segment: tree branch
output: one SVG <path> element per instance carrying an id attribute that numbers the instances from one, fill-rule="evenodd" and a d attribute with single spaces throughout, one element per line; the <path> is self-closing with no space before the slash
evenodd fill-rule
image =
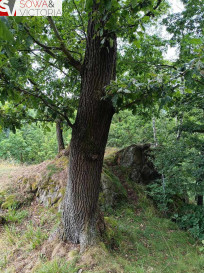
<path id="1" fill-rule="evenodd" d="M 159 7 L 162 2 L 162 0 L 158 0 L 156 6 L 152 8 L 154 9 L 152 10 L 155 10 Z M 150 11 L 146 14 L 144 15 L 147 16 L 153 16 L 154 18 L 154 13 L 153 15 L 152 11 Z"/>
<path id="2" fill-rule="evenodd" d="M 194 80 L 202 85 L 204 85 L 204 82 L 201 81 L 197 79 L 194 79 Z"/>
<path id="3" fill-rule="evenodd" d="M 77 70 L 80 72 L 81 70 L 81 63 L 73 58 L 71 54 L 70 53 L 70 52 L 66 47 L 62 38 L 61 37 L 59 32 L 51 16 L 49 16 L 47 17 L 50 25 L 54 32 L 56 37 L 59 41 L 61 46 L 61 49 L 66 56 L 70 64 L 71 65 Z"/>
<path id="4" fill-rule="evenodd" d="M 39 45 L 42 49 L 43 47 L 44 51 L 50 55 L 55 59 L 57 59 L 57 57 L 51 50 L 49 46 L 43 44 L 32 36 L 29 29 L 25 26 L 24 27 L 24 28 L 29 35 L 37 45 Z"/>
<path id="5" fill-rule="evenodd" d="M 137 23 L 129 25 L 126 25 L 120 28 L 121 29 L 117 29 L 113 31 L 111 32 L 114 32 L 122 29 L 124 30 L 128 28 L 132 28 L 138 25 L 138 20 Z M 145 17 L 147 16 L 152 17 L 150 16 L 154 17 L 154 13 L 151 11 L 147 12 L 142 18 L 138 19 L 141 20 Z M 152 8 L 154 9 L 152 10 L 155 10 L 159 7 L 162 2 L 162 0 L 158 0 L 156 6 Z M 141 6 L 141 2 L 137 7 L 140 8 Z M 128 8 L 132 6 L 130 5 L 126 7 L 123 8 Z"/>
<path id="6" fill-rule="evenodd" d="M 25 92 L 33 96 L 38 98 L 43 101 L 44 104 L 58 114 L 64 118 L 69 126 L 72 128 L 73 128 L 73 125 L 69 119 L 66 115 L 62 113 L 57 109 L 55 108 L 59 108 L 53 103 L 48 103 L 45 98 L 41 95 L 37 94 L 33 94 L 33 93 L 28 91 L 24 89 L 22 89 L 22 92 Z M 28 80 L 29 80 L 32 85 L 36 88 L 36 90 L 40 91 L 37 85 L 33 80 L 29 78 Z"/>
<path id="7" fill-rule="evenodd" d="M 22 88 L 16 84 L 15 86 L 12 86 L 12 88 L 19 92 L 27 95 L 32 96 L 38 99 L 44 103 L 44 105 L 45 105 L 53 111 L 65 119 L 69 127 L 70 126 L 72 129 L 73 127 L 74 126 L 66 115 L 67 114 L 62 113 L 59 111 L 59 107 L 53 103 L 47 102 L 46 98 L 43 95 L 40 91 L 40 90 L 37 85 L 32 79 L 28 78 L 29 82 L 33 85 L 38 92 L 39 93 L 34 93 L 26 89 Z M 7 78 L 5 74 L 1 71 L 0 75 L 0 79 L 5 83 L 9 85 L 10 83 L 10 82 Z"/>
<path id="8" fill-rule="evenodd" d="M 130 107 L 131 106 L 137 103 L 140 103 L 141 101 L 141 99 L 137 99 L 121 107 L 120 110 L 123 110 Z"/>
<path id="9" fill-rule="evenodd" d="M 45 49 L 43 48 L 36 48 L 32 49 L 28 48 L 30 49 L 18 49 L 18 51 L 22 52 L 26 52 L 41 51 Z M 47 47 L 48 49 L 53 50 L 61 50 L 61 48 L 59 47 Z"/>
<path id="10" fill-rule="evenodd" d="M 81 21 L 82 25 L 83 32 L 85 36 L 86 40 L 87 38 L 84 24 L 83 19 L 79 10 L 74 0 L 72 0 L 75 7 L 77 11 Z"/>
<path id="11" fill-rule="evenodd" d="M 68 76 L 68 74 L 66 73 L 60 68 L 56 65 L 46 60 L 42 57 L 41 56 L 36 54 L 37 53 L 32 52 L 32 54 L 41 59 L 41 61 L 42 61 L 46 64 L 48 64 L 53 67 L 57 69 L 61 72 L 66 76 Z"/>

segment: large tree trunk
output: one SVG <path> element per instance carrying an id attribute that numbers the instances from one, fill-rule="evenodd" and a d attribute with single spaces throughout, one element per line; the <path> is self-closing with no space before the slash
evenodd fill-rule
<path id="1" fill-rule="evenodd" d="M 96 229 L 97 207 L 104 154 L 111 122 L 114 111 L 111 100 L 108 99 L 104 100 L 105 91 L 104 87 L 111 83 L 110 81 L 115 79 L 116 69 L 116 39 L 115 35 L 109 36 L 107 34 L 102 37 L 96 36 L 95 25 L 94 21 L 89 20 L 87 38 L 87 44 L 84 64 L 81 75 L 82 79 L 81 86 L 81 93 L 78 111 L 76 121 L 74 125 L 70 147 L 70 157 L 69 164 L 68 181 L 64 204 L 63 218 L 64 230 L 64 239 L 69 240 L 74 243 L 80 243 L 82 248 L 94 243 L 96 236 Z M 109 38 L 113 39 L 113 45 L 111 48 Z M 101 42 L 105 37 L 105 42 L 102 46 Z"/>
<path id="2" fill-rule="evenodd" d="M 64 141 L 63 136 L 62 122 L 61 120 L 57 120 L 56 123 L 56 133 L 57 137 L 58 149 L 58 153 L 59 153 L 63 150 L 65 149 Z"/>

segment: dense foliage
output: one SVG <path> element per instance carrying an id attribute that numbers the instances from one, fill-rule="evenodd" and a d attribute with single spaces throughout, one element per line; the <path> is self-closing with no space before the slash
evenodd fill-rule
<path id="1" fill-rule="evenodd" d="M 15 134 L 11 131 L 7 130 L 0 134 L 0 158 L 20 163 L 25 163 L 30 164 L 39 163 L 45 160 L 50 159 L 56 156 L 57 152 L 57 145 L 56 132 L 55 125 L 50 126 L 45 130 L 41 125 L 30 124 L 32 125 L 24 125 L 21 129 L 17 129 Z M 67 146 L 70 139 L 70 132 L 66 131 L 68 132 L 64 132 L 64 138 Z"/>

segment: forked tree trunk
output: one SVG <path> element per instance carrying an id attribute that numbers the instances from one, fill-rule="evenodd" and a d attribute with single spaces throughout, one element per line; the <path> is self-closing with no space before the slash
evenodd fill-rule
<path id="1" fill-rule="evenodd" d="M 95 35 L 94 22 L 90 20 L 88 26 L 86 54 L 82 72 L 81 93 L 78 111 L 76 121 L 73 129 L 70 147 L 70 154 L 67 189 L 65 197 L 63 214 L 64 234 L 64 239 L 76 243 L 80 243 L 82 249 L 89 245 L 94 243 L 96 236 L 96 229 L 97 207 L 104 154 L 111 122 L 114 111 L 111 101 L 102 99 L 105 94 L 104 87 L 110 83 L 110 81 L 115 79 L 116 69 L 116 37 L 112 34 L 113 46 L 110 46 L 109 37 L 100 37 Z M 105 38 L 105 42 L 102 46 L 101 40 Z"/>
<path id="2" fill-rule="evenodd" d="M 57 120 L 56 123 L 56 133 L 57 137 L 58 149 L 58 153 L 59 153 L 63 150 L 65 149 L 64 141 L 63 136 L 62 122 L 61 120 Z"/>

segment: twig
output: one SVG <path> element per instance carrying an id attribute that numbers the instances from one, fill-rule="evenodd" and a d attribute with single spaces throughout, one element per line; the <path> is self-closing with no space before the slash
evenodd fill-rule
<path id="1" fill-rule="evenodd" d="M 81 21 L 82 25 L 83 32 L 85 36 L 86 40 L 87 38 L 84 24 L 83 19 L 79 10 L 74 0 L 72 0 L 75 7 L 77 11 Z"/>

